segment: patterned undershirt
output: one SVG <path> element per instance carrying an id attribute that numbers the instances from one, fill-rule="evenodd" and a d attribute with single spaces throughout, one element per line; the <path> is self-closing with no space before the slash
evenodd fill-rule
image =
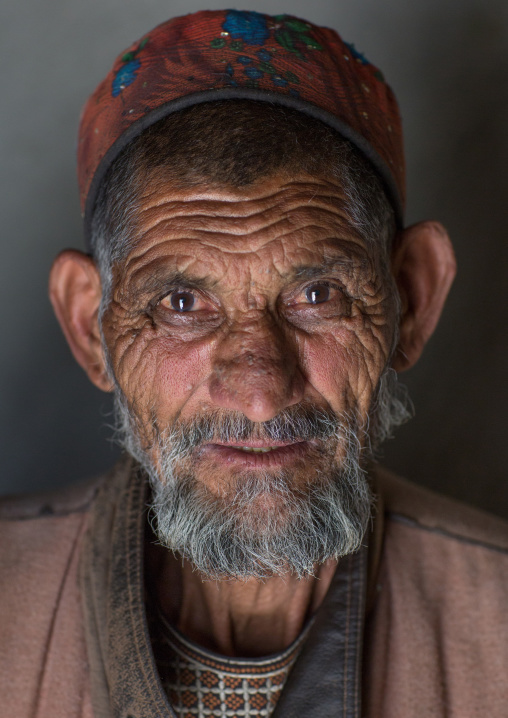
<path id="1" fill-rule="evenodd" d="M 301 649 L 307 630 L 284 652 L 265 658 L 229 658 L 204 649 L 186 638 L 160 616 L 158 622 L 157 638 L 154 647 L 157 665 L 163 686 L 175 713 L 180 718 L 267 718 L 273 711 L 288 675 Z"/>

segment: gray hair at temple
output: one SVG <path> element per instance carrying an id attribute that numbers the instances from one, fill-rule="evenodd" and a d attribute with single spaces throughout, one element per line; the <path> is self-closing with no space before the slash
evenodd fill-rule
<path id="1" fill-rule="evenodd" d="M 160 179 L 175 183 L 180 187 L 194 187 L 199 185 L 240 187 L 249 185 L 276 172 L 287 174 L 307 173 L 312 176 L 331 176 L 340 180 L 347 198 L 350 221 L 368 244 L 379 249 L 387 261 L 396 227 L 395 216 L 376 171 L 353 145 L 332 128 L 296 110 L 260 101 L 231 99 L 201 104 L 170 114 L 147 129 L 129 144 L 110 167 L 100 188 L 91 223 L 91 246 L 100 273 L 103 290 L 101 315 L 109 303 L 114 265 L 125 258 L 136 243 L 136 214 L 140 190 L 147 182 Z"/>

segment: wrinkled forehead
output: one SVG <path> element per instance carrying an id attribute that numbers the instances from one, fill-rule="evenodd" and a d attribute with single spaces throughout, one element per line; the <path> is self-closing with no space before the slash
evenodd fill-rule
<path id="1" fill-rule="evenodd" d="M 197 243 L 201 247 L 212 242 L 225 253 L 259 252 L 264 244 L 276 244 L 282 253 L 288 253 L 291 246 L 333 238 L 337 242 L 347 236 L 349 242 L 372 244 L 371 251 L 380 251 L 394 227 L 393 212 L 374 171 L 344 138 L 312 120 L 302 121 L 300 113 L 267 113 L 266 106 L 228 102 L 192 108 L 185 116 L 167 118 L 150 132 L 140 136 L 112 167 L 99 206 L 105 208 L 96 214 L 104 219 L 103 228 L 98 221 L 93 235 L 110 246 L 106 251 L 113 261 L 148 251 L 154 253 L 171 246 L 170 254 L 182 249 L 189 255 Z M 266 138 L 265 125 L 279 120 L 278 126 Z"/>
<path id="2" fill-rule="evenodd" d="M 303 175 L 295 177 L 275 175 L 244 188 L 200 186 L 192 188 L 165 182 L 148 182 L 140 198 L 135 221 L 135 240 L 129 252 L 117 265 L 115 273 L 117 282 L 130 285 L 135 290 L 160 285 L 170 277 L 183 283 L 191 280 L 205 289 L 211 289 L 216 282 L 245 282 L 246 278 L 258 285 L 324 276 L 328 271 L 338 271 L 350 277 L 363 274 L 379 262 L 380 249 L 365 240 L 351 220 L 348 199 L 339 181 L 328 178 Z"/>

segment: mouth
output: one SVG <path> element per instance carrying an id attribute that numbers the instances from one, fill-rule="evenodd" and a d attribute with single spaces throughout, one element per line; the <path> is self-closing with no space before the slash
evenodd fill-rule
<path id="1" fill-rule="evenodd" d="M 248 442 L 239 443 L 212 443 L 204 445 L 202 455 L 220 462 L 242 466 L 266 468 L 286 466 L 303 457 L 314 447 L 315 442 L 309 441 L 301 441 L 289 443 L 264 441 Z"/>
<path id="2" fill-rule="evenodd" d="M 244 452 L 261 453 L 265 453 L 276 450 L 280 447 L 254 447 L 242 446 L 240 447 L 232 447 L 238 450 L 242 451 Z"/>

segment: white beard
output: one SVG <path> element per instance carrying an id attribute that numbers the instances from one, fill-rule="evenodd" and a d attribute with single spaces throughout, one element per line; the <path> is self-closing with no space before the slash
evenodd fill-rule
<path id="1" fill-rule="evenodd" d="M 256 425 L 236 412 L 206 417 L 156 433 L 156 438 L 149 450 L 141 446 L 131 411 L 118 388 L 115 397 L 119 441 L 140 463 L 147 472 L 153 492 L 151 507 L 154 528 L 161 544 L 189 560 L 204 576 L 213 579 L 236 578 L 264 578 L 291 573 L 299 577 L 312 575 L 318 565 L 329 559 L 337 559 L 357 550 L 360 546 L 371 515 L 372 498 L 362 462 L 362 449 L 355 420 L 348 416 L 339 417 L 311 407 L 288 409 L 269 422 Z M 295 490 L 288 470 L 245 471 L 234 481 L 234 486 L 218 496 L 197 480 L 192 470 L 192 462 L 185 461 L 201 443 L 220 437 L 224 441 L 243 438 L 252 433 L 287 440 L 319 438 L 329 449 L 329 456 L 335 456 L 339 447 L 342 461 L 328 460 L 321 468 L 313 469 L 315 475 L 304 490 Z M 409 418 L 406 395 L 394 385 L 395 372 L 387 369 L 380 381 L 370 422 L 371 434 L 366 444 L 376 446 L 391 433 L 394 427 Z M 152 459 L 155 454 L 157 467 Z"/>
<path id="2" fill-rule="evenodd" d="M 317 565 L 331 558 L 338 558 L 359 548 L 371 514 L 371 495 L 366 477 L 359 463 L 357 447 L 352 444 L 348 449 L 344 468 L 335 465 L 332 470 L 310 482 L 302 492 L 294 489 L 291 473 L 285 470 L 242 473 L 226 496 L 216 496 L 201 485 L 192 474 L 180 473 L 165 461 L 163 482 L 152 468 L 149 472 L 153 492 L 152 509 L 157 536 L 163 545 L 185 557 L 206 577 L 215 579 L 234 578 L 264 578 L 291 573 L 299 578 L 313 574 Z"/>
<path id="3" fill-rule="evenodd" d="M 380 380 L 369 419 L 370 435 L 362 432 L 360 441 L 357 421 L 349 416 L 339 417 L 312 407 L 292 407 L 268 422 L 253 424 L 242 414 L 231 412 L 204 417 L 160 432 L 154 422 L 155 439 L 149 448 L 143 447 L 138 435 L 135 418 L 119 388 L 115 391 L 116 439 L 147 471 L 152 489 L 151 513 L 153 526 L 162 545 L 190 561 L 204 576 L 213 579 L 236 578 L 264 578 L 291 573 L 299 577 L 312 575 L 318 565 L 330 559 L 337 559 L 359 549 L 371 515 L 372 499 L 362 460 L 391 435 L 394 428 L 410 418 L 409 402 L 392 369 L 386 369 Z M 186 461 L 200 444 L 218 437 L 223 441 L 243 439 L 253 433 L 275 439 L 297 440 L 320 439 L 329 447 L 329 457 L 335 456 L 339 447 L 342 461 L 328 460 L 324 466 L 313 470 L 315 474 L 303 490 L 295 490 L 288 470 L 244 471 L 237 479 L 233 488 L 218 496 L 197 480 L 192 470 L 192 462 Z"/>

